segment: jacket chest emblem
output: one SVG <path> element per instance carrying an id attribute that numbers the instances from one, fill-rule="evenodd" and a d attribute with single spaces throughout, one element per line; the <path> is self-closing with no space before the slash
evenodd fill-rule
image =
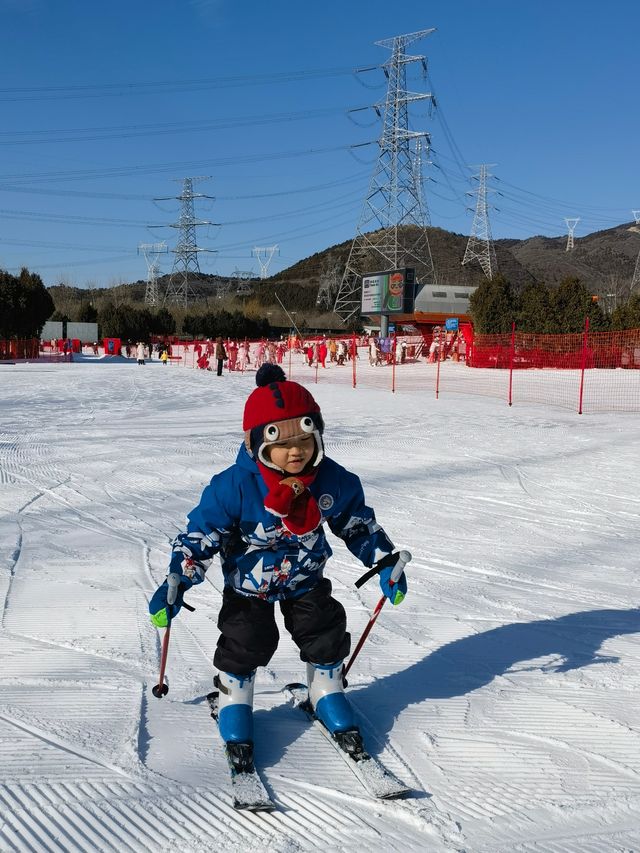
<path id="1" fill-rule="evenodd" d="M 329 510 L 333 507 L 334 503 L 334 499 L 332 495 L 328 494 L 322 494 L 318 500 L 318 505 L 321 511 L 325 512 Z"/>

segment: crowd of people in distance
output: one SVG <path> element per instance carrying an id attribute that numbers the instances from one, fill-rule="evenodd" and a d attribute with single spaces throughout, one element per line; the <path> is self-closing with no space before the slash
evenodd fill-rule
<path id="1" fill-rule="evenodd" d="M 354 347 L 352 342 L 339 339 L 323 337 L 319 340 L 305 341 L 302 345 L 302 350 L 304 353 L 307 364 L 311 367 L 315 365 L 327 369 L 327 358 L 330 364 L 334 364 L 337 366 L 343 366 L 348 361 L 352 359 Z"/>
<path id="2" fill-rule="evenodd" d="M 446 330 L 440 326 L 434 326 L 432 336 L 432 340 L 429 346 L 427 358 L 429 363 L 434 363 L 438 361 L 443 361 L 449 358 L 455 362 L 466 360 L 466 341 L 463 335 L 458 331 L 454 331 Z"/>
<path id="3" fill-rule="evenodd" d="M 305 363 L 310 367 L 325 369 L 332 366 L 343 367 L 366 352 L 370 366 L 378 366 L 411 362 L 423 357 L 431 363 L 450 358 L 454 361 L 464 361 L 466 356 L 466 343 L 463 335 L 435 325 L 430 341 L 417 335 L 405 336 L 366 334 L 344 337 L 321 336 L 304 339 L 297 335 L 283 336 L 278 340 L 253 341 L 220 337 L 187 343 L 162 341 L 154 343 L 126 341 L 115 355 L 123 355 L 129 359 L 135 359 L 139 366 L 156 357 L 165 367 L 171 360 L 182 361 L 200 369 L 215 372 L 220 376 L 224 369 L 233 372 L 244 372 L 249 369 L 256 370 L 268 363 L 282 365 L 290 353 L 304 356 Z M 62 351 L 62 341 L 51 340 L 51 349 Z M 94 355 L 99 355 L 98 342 L 91 344 Z M 70 348 L 71 341 L 63 343 Z"/>

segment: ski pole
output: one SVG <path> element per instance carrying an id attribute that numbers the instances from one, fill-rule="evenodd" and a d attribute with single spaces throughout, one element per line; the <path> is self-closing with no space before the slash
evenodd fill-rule
<path id="1" fill-rule="evenodd" d="M 346 687 L 346 677 L 362 647 L 374 625 L 387 599 L 387 595 L 383 595 L 380 599 L 354 651 L 345 667 L 343 669 L 342 675 L 343 681 Z M 399 552 L 397 563 L 392 572 L 388 585 L 392 588 L 399 579 L 403 572 L 405 567 L 412 558 L 411 553 L 405 550 Z M 371 571 L 364 575 L 356 585 L 357 586 L 361 585 L 375 573 Z"/>
<path id="2" fill-rule="evenodd" d="M 167 694 L 169 689 L 164 680 L 169 644 L 171 625 L 171 611 L 170 607 L 175 603 L 180 582 L 180 576 L 176 573 L 170 573 L 167 578 L 168 589 L 167 594 L 167 625 L 163 638 L 160 669 L 159 682 L 152 689 L 152 694 L 157 698 L 162 698 Z M 183 601 L 183 606 L 188 610 L 193 611 L 196 609 Z"/>

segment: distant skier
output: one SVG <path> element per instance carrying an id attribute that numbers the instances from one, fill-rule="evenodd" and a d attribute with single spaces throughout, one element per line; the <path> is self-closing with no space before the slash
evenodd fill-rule
<path id="1" fill-rule="evenodd" d="M 227 353 L 221 336 L 218 336 L 216 340 L 215 351 L 215 356 L 217 368 L 217 376 L 222 376 L 223 368 L 223 364 L 226 359 L 227 361 Z"/>
<path id="2" fill-rule="evenodd" d="M 253 757 L 253 693 L 257 666 L 267 666 L 277 647 L 279 635 L 274 616 L 274 604 L 278 601 L 285 624 L 306 663 L 310 702 L 318 718 L 332 734 L 348 732 L 359 738 L 356 718 L 343 690 L 342 665 L 351 648 L 344 607 L 332 595 L 331 581 L 323 576 L 325 565 L 332 552 L 324 534 L 324 521 L 366 567 L 378 566 L 381 589 L 395 605 L 402 601 L 407 589 L 404 573 L 395 586 L 388 583 L 399 556 L 368 506 L 358 477 L 324 455 L 323 438 L 324 423 L 318 404 L 304 386 L 286 379 L 281 367 L 269 364 L 257 371 L 255 388 L 245 403 L 243 425 L 245 436 L 234 465 L 214 477 L 204 491 L 198 506 L 190 513 L 186 532 L 179 534 L 173 543 L 169 572 L 181 577 L 176 604 L 170 605 L 172 619 L 180 612 L 185 591 L 202 582 L 213 557 L 220 553 L 224 578 L 223 604 L 218 619 L 219 637 L 213 663 L 219 671 L 214 681 L 219 691 L 218 725 L 230 756 L 235 751 Z M 167 626 L 167 580 L 156 591 L 149 604 L 152 623 L 159 628 Z"/>

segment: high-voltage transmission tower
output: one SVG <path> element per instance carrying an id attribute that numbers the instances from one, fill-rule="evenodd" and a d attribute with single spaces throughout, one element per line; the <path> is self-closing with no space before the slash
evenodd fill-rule
<path id="1" fill-rule="evenodd" d="M 192 294 L 189 281 L 200 277 L 201 273 L 198 258 L 198 254 L 202 252 L 209 252 L 214 250 L 198 247 L 196 237 L 196 227 L 206 225 L 214 225 L 218 223 L 195 219 L 194 199 L 199 198 L 211 199 L 214 197 L 203 194 L 193 192 L 193 181 L 206 180 L 206 177 L 190 177 L 182 179 L 183 187 L 180 196 L 158 198 L 157 201 L 174 199 L 181 202 L 181 210 L 179 221 L 168 226 L 178 229 L 178 237 L 175 249 L 171 250 L 175 256 L 172 270 L 163 301 L 186 307 Z"/>
<path id="2" fill-rule="evenodd" d="M 268 276 L 268 268 L 275 253 L 279 253 L 279 249 L 278 245 L 267 247 L 254 247 L 251 254 L 257 258 L 260 269 L 260 278 L 265 280 Z"/>
<path id="3" fill-rule="evenodd" d="M 158 243 L 142 243 L 138 245 L 138 253 L 142 252 L 144 256 L 147 266 L 147 281 L 144 300 L 146 305 L 155 307 L 159 305 L 160 301 L 158 289 L 158 276 L 160 268 L 158 258 L 158 254 L 166 254 L 168 251 L 166 242 Z"/>
<path id="4" fill-rule="evenodd" d="M 479 263 L 487 279 L 492 280 L 498 270 L 494 244 L 492 238 L 488 210 L 487 195 L 489 191 L 487 187 L 487 179 L 493 176 L 488 173 L 489 164 L 479 165 L 479 174 L 472 178 L 478 181 L 477 192 L 468 191 L 466 195 L 477 195 L 476 203 L 471 231 L 467 244 L 462 262 L 463 266 L 475 260 Z"/>
<path id="5" fill-rule="evenodd" d="M 634 273 L 631 284 L 631 293 L 635 293 L 636 289 L 640 290 L 640 251 L 639 251 L 636 262 Z M 640 210 L 633 210 L 632 212 L 635 220 L 636 226 L 640 225 Z"/>
<path id="6" fill-rule="evenodd" d="M 568 252 L 574 249 L 574 232 L 577 225 L 581 218 L 565 218 L 564 220 L 568 230 L 567 242 L 565 251 Z"/>
<path id="7" fill-rule="evenodd" d="M 330 266 L 329 265 L 321 272 L 320 281 L 316 302 L 316 307 L 329 311 L 331 310 L 336 297 L 341 278 L 340 275 L 340 268 L 337 261 Z"/>
<path id="8" fill-rule="evenodd" d="M 434 32 L 432 28 L 376 42 L 380 46 L 391 50 L 391 56 L 382 66 L 388 79 L 386 99 L 374 107 L 383 118 L 382 135 L 378 141 L 379 153 L 333 309 L 345 323 L 360 311 L 361 277 L 370 272 L 379 272 L 407 267 L 416 268 L 416 287 L 434 280 L 434 268 L 426 229 L 429 219 L 422 191 L 417 182 L 415 152 L 418 140 L 428 149 L 430 142 L 429 132 L 409 130 L 409 105 L 425 101 L 436 104 L 432 93 L 414 93 L 407 90 L 406 69 L 412 63 L 420 63 L 426 72 L 426 58 L 405 53 L 407 45 Z"/>
<path id="9" fill-rule="evenodd" d="M 233 283 L 230 289 L 235 290 L 235 295 L 240 296 L 246 296 L 250 295 L 252 291 L 251 282 L 255 276 L 253 270 L 249 271 L 242 271 L 236 268 L 232 274 L 231 278 L 235 281 L 235 289 Z"/>

